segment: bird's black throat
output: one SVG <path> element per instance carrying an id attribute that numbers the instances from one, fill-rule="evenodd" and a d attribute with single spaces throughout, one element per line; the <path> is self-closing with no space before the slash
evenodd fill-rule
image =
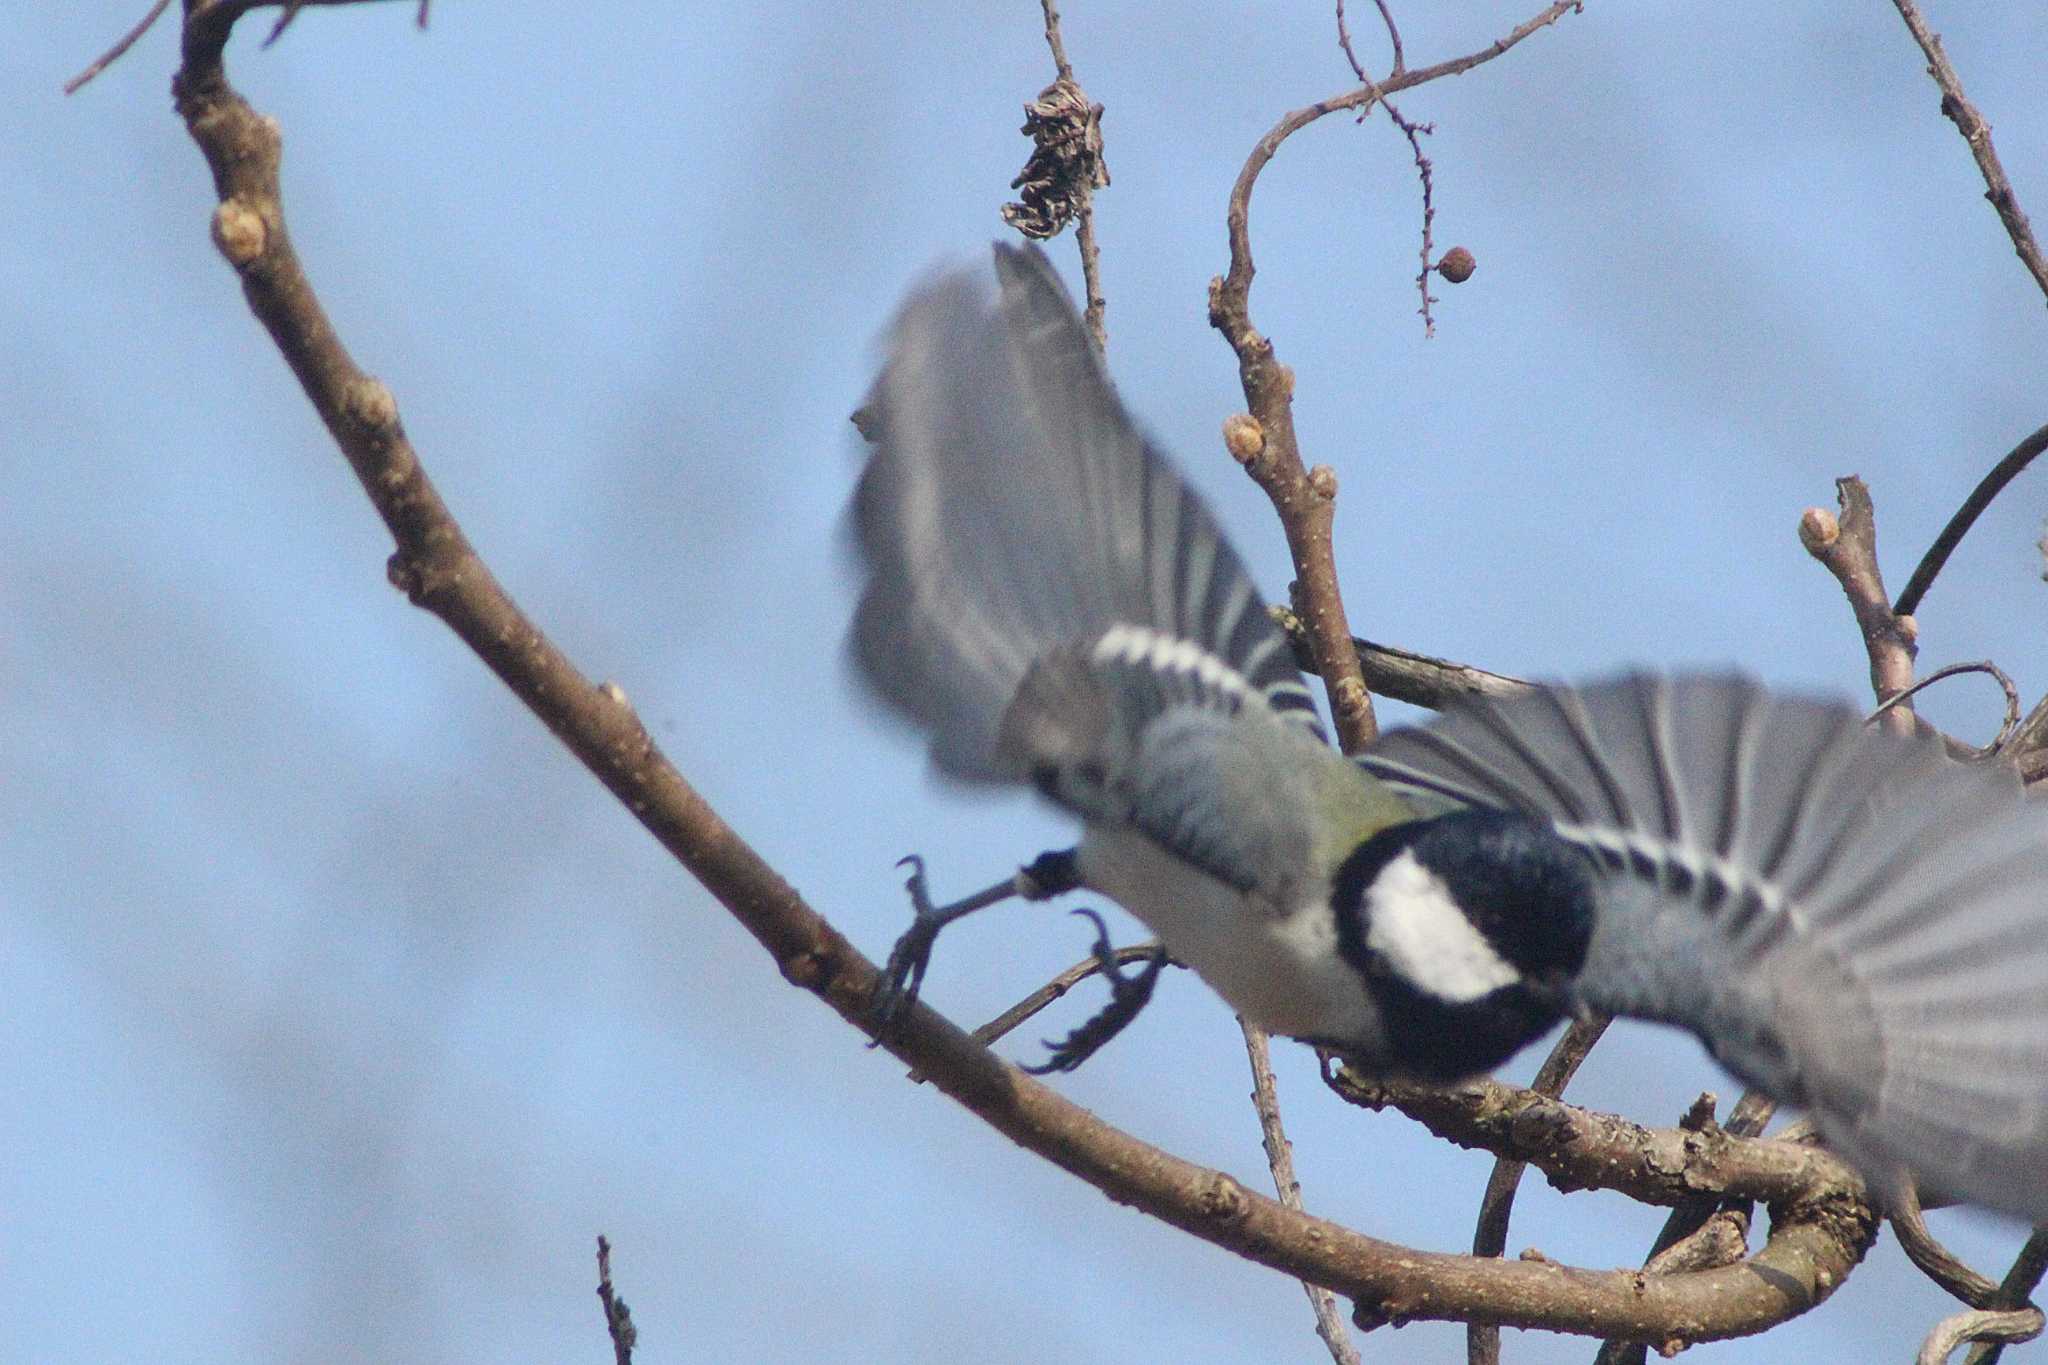
<path id="1" fill-rule="evenodd" d="M 1466 810 L 1383 830 L 1361 843 L 1337 870 L 1332 889 L 1340 953 L 1362 976 L 1380 1011 L 1389 1055 L 1400 1070 L 1432 1079 L 1453 1079 L 1488 1071 L 1553 1026 L 1568 1010 L 1567 986 L 1584 961 L 1594 919 L 1594 871 L 1586 855 L 1540 821 L 1500 810 Z M 1370 945 L 1367 897 L 1376 879 L 1405 852 L 1440 880 L 1467 921 L 1522 978 L 1472 1000 L 1449 1000 L 1406 976 Z"/>

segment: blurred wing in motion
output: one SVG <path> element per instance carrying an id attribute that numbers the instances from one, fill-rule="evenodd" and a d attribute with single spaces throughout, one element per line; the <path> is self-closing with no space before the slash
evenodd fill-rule
<path id="1" fill-rule="evenodd" d="M 1039 250 L 996 247 L 1000 292 L 992 299 L 977 271 L 942 274 L 910 297 L 888 337 L 888 360 L 863 414 L 873 449 L 853 502 L 853 531 L 868 574 L 851 641 L 860 672 L 877 694 L 928 732 L 936 766 L 957 779 L 1010 782 L 1104 759 L 1103 746 L 1127 742 L 1151 715 L 1177 702 L 1233 712 L 1251 694 L 1320 734 L 1313 707 L 1279 628 L 1207 510 L 1126 415 L 1055 271 Z M 1025 707 L 1011 705 L 1039 664 Z M 1104 670 L 1121 673 L 1118 687 L 1102 686 Z"/>
<path id="2" fill-rule="evenodd" d="M 1085 819 L 1084 837 L 1069 858 L 1033 864 L 1117 899 L 1238 1009 L 1278 1030 L 1375 1039 L 1378 1025 L 1364 986 L 1334 950 L 1331 874 L 1364 837 L 1415 812 L 1329 747 L 1285 638 L 1205 506 L 1125 414 L 1064 288 L 1040 251 L 997 246 L 995 297 L 975 272 L 942 274 L 908 298 L 887 339 L 887 361 L 858 423 L 872 445 L 850 517 L 866 577 L 850 646 L 871 690 L 926 732 L 936 767 L 956 780 L 1029 783 Z M 925 905 L 891 956 L 884 1010 L 913 994 L 934 934 L 955 917 L 1011 893 L 1043 895 L 1049 882 L 1031 872 L 945 907 Z M 1108 1033 L 1084 1028 L 1090 1050 Z"/>
<path id="3" fill-rule="evenodd" d="M 2025 795 L 2009 765 L 1955 761 L 1932 734 L 1901 737 L 1867 728 L 1848 706 L 1768 694 L 1742 677 L 1628 677 L 1579 689 L 1554 688 L 1468 704 L 1425 727 L 1391 732 L 1360 765 L 1429 805 L 1449 799 L 1546 817 L 1602 869 L 1597 928 L 1576 990 L 1590 1006 L 1689 1028 L 1739 1077 L 1811 1112 L 1831 1142 L 1885 1192 L 1910 1171 L 1927 1191 L 2048 1221 L 2048 805 Z"/>

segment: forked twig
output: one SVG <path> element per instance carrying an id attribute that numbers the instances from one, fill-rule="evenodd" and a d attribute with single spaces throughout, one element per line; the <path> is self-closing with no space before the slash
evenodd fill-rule
<path id="1" fill-rule="evenodd" d="M 1485 49 L 1424 68 L 1391 73 L 1384 81 L 1288 113 L 1254 145 L 1232 188 L 1226 214 L 1230 261 L 1228 272 L 1210 282 L 1209 318 L 1236 354 L 1248 411 L 1226 424 L 1226 445 L 1273 502 L 1287 538 L 1295 569 L 1299 610 L 1306 623 L 1342 746 L 1353 753 L 1376 739 L 1377 726 L 1370 695 L 1359 671 L 1335 570 L 1331 542 L 1337 475 L 1327 466 L 1308 467 L 1301 455 L 1292 417 L 1293 372 L 1277 360 L 1271 342 L 1253 325 L 1248 306 L 1254 272 L 1249 233 L 1249 204 L 1257 178 L 1287 137 L 1314 121 L 1340 110 L 1361 109 L 1402 90 L 1466 71 L 1502 55 L 1532 33 L 1580 7 L 1579 0 L 1558 0 Z"/>
<path id="2" fill-rule="evenodd" d="M 1817 507 L 1806 509 L 1799 524 L 1799 536 L 1806 550 L 1835 577 L 1849 603 L 1868 656 L 1873 692 L 1880 703 L 1889 703 L 1912 686 L 1917 629 L 1911 617 L 1895 615 L 1886 596 L 1877 558 L 1874 508 L 1867 488 L 1859 476 L 1837 478 L 1839 515 Z M 1885 713 L 1885 724 L 1896 733 L 1911 733 L 1914 723 L 1909 704 L 1903 700 Z"/>

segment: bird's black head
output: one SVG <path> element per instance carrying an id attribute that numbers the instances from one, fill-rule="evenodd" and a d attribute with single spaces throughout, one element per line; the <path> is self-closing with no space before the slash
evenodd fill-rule
<path id="1" fill-rule="evenodd" d="M 1362 843 L 1338 869 L 1332 890 L 1341 954 L 1364 978 L 1381 1012 L 1392 1067 L 1425 1077 L 1452 1079 L 1488 1070 L 1543 1033 L 1569 1011 L 1569 984 L 1583 963 L 1595 916 L 1593 869 L 1585 854 L 1539 821 L 1505 811 L 1468 810 L 1385 829 Z"/>

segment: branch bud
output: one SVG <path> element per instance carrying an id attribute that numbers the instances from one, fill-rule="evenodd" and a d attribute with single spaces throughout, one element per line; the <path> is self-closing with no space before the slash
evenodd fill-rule
<path id="1" fill-rule="evenodd" d="M 1246 413 L 1236 413 L 1225 419 L 1222 428 L 1224 443 L 1230 455 L 1241 464 L 1249 466 L 1265 451 L 1265 435 L 1262 426 L 1257 419 Z"/>
<path id="2" fill-rule="evenodd" d="M 1798 530 L 1800 540 L 1809 553 L 1817 557 L 1834 544 L 1841 534 L 1838 520 L 1834 513 L 1819 507 L 1810 507 L 1801 514 Z"/>
<path id="3" fill-rule="evenodd" d="M 226 260 L 238 270 L 246 267 L 262 254 L 267 244 L 267 228 L 260 214 L 237 199 L 228 198 L 217 205 L 212 218 L 211 231 L 214 242 Z"/>

